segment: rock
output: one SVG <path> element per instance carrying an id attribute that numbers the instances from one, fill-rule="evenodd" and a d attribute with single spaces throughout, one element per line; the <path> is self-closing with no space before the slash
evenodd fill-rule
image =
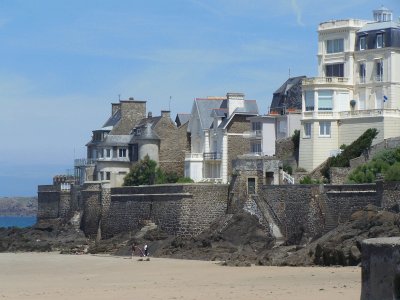
<path id="1" fill-rule="evenodd" d="M 352 259 L 356 262 L 360 262 L 361 258 L 361 253 L 357 246 L 353 245 L 350 249 L 350 255 Z"/>

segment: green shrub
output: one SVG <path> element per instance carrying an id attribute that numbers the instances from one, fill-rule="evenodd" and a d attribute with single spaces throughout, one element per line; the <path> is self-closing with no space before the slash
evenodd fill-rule
<path id="1" fill-rule="evenodd" d="M 291 175 L 292 175 L 293 171 L 292 167 L 288 164 L 284 163 L 286 164 L 283 164 L 283 171 Z"/>
<path id="2" fill-rule="evenodd" d="M 194 182 L 191 178 L 187 177 L 180 177 L 179 179 L 178 177 L 177 183 L 192 183 Z"/>
<path id="3" fill-rule="evenodd" d="M 341 154 L 334 157 L 330 157 L 327 161 L 324 167 L 322 168 L 321 173 L 329 180 L 329 169 L 332 167 L 350 167 L 350 160 L 356 158 L 360 156 L 369 149 L 372 143 L 373 139 L 377 136 L 378 132 L 376 128 L 370 128 L 364 132 L 361 136 L 350 145 L 345 147 Z"/>
<path id="4" fill-rule="evenodd" d="M 156 174 L 156 169 L 157 163 L 153 160 L 150 159 L 148 155 L 146 155 L 143 160 L 141 160 L 131 168 L 130 172 L 125 176 L 123 186 L 130 186 L 147 185 L 151 185 L 155 183 L 157 179 L 156 178 L 157 172 Z"/>
<path id="5" fill-rule="evenodd" d="M 300 181 L 300 184 L 319 184 L 322 182 L 319 180 L 313 179 L 309 176 L 307 176 L 303 177 Z"/>
<path id="6" fill-rule="evenodd" d="M 396 163 L 389 167 L 384 176 L 384 180 L 387 181 L 400 181 L 400 162 L 396 162 Z"/>

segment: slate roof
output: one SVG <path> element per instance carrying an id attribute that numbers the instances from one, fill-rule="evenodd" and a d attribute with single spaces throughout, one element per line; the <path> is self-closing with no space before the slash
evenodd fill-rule
<path id="1" fill-rule="evenodd" d="M 178 113 L 175 119 L 175 122 L 177 125 L 179 127 L 187 123 L 189 120 L 191 116 L 191 114 L 187 113 Z"/>
<path id="2" fill-rule="evenodd" d="M 211 126 L 213 122 L 213 118 L 211 115 L 212 110 L 214 109 L 227 108 L 227 100 L 225 99 L 201 99 L 199 98 L 194 100 L 199 114 L 200 122 L 202 129 L 209 129 Z"/>
<path id="3" fill-rule="evenodd" d="M 132 135 L 107 135 L 104 140 L 97 145 L 102 146 L 128 146 L 129 143 L 132 137 Z"/>
<path id="4" fill-rule="evenodd" d="M 393 21 L 385 21 L 381 22 L 373 22 L 365 24 L 362 28 L 357 31 L 360 32 L 365 32 L 377 30 L 382 30 L 390 28 L 395 28 L 400 29 L 400 23 Z"/>
<path id="5" fill-rule="evenodd" d="M 121 119 L 121 111 L 119 108 L 105 123 L 103 126 L 104 127 L 108 127 L 112 126 L 112 127 L 116 125 Z"/>
<path id="6" fill-rule="evenodd" d="M 273 97 L 270 108 L 272 110 L 280 110 L 284 107 L 289 108 L 302 109 L 302 94 L 301 81 L 307 76 L 299 76 L 297 77 L 292 77 L 287 80 L 283 85 L 274 92 Z"/>

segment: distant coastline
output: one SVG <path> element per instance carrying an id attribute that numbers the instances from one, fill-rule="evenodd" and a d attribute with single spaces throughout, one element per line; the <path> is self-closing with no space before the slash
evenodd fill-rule
<path id="1" fill-rule="evenodd" d="M 36 217 L 38 208 L 38 202 L 37 197 L 0 197 L 0 216 L 6 216 L 19 217 L 17 216 L 26 217 Z"/>

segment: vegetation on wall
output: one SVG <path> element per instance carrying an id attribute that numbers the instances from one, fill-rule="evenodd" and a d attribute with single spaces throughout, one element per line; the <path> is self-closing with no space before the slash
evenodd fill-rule
<path id="1" fill-rule="evenodd" d="M 294 146 L 294 155 L 297 163 L 298 163 L 299 157 L 300 139 L 300 130 L 295 130 L 291 138 L 292 142 Z"/>
<path id="2" fill-rule="evenodd" d="M 348 179 L 348 183 L 370 183 L 374 182 L 378 178 L 382 178 L 386 181 L 400 181 L 400 148 L 395 148 L 397 149 L 384 150 L 375 155 L 371 161 L 362 165 L 358 166 L 354 171 L 349 174 Z"/>
<path id="3" fill-rule="evenodd" d="M 334 157 L 330 157 L 327 161 L 324 167 L 321 171 L 322 175 L 329 179 L 329 169 L 332 167 L 350 167 L 350 160 L 356 158 L 360 156 L 367 151 L 368 151 L 371 146 L 373 140 L 377 135 L 379 131 L 375 128 L 370 128 L 363 133 L 360 137 L 348 146 L 342 145 L 343 149 L 342 153 Z"/>
<path id="4" fill-rule="evenodd" d="M 123 186 L 153 185 L 154 184 L 180 183 L 189 183 L 194 181 L 189 178 L 180 177 L 174 172 L 165 172 L 160 169 L 157 165 L 156 161 L 150 159 L 147 154 L 145 157 L 132 167 L 129 173 L 125 176 Z"/>

